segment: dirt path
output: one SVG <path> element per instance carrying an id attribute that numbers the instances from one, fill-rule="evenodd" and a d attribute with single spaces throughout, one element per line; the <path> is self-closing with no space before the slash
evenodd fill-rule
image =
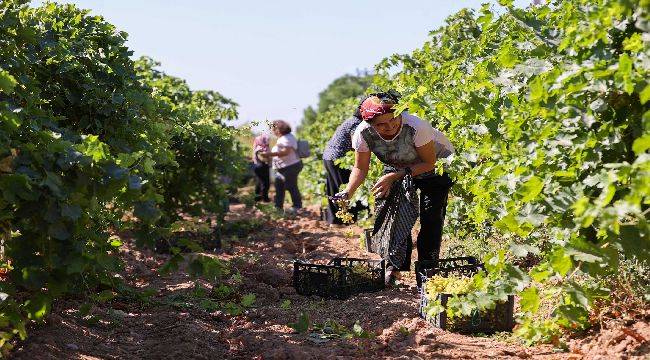
<path id="1" fill-rule="evenodd" d="M 239 294 L 255 293 L 255 302 L 241 314 L 235 316 L 222 309 L 211 308 L 205 291 L 213 298 L 216 291 L 211 284 L 200 282 L 203 288 L 196 290 L 194 282 L 184 270 L 161 277 L 157 271 L 169 257 L 148 251 L 138 251 L 126 244 L 123 255 L 127 265 L 123 275 L 127 283 L 135 287 L 153 290 L 150 299 L 133 295 L 95 304 L 87 314 L 78 312 L 84 299 L 70 299 L 58 302 L 44 324 L 31 328 L 28 340 L 18 344 L 11 357 L 17 359 L 48 359 L 52 358 L 103 359 L 125 358 L 266 359 L 346 359 L 351 358 L 442 359 L 534 358 L 553 359 L 566 358 L 567 354 L 555 353 L 551 347 L 526 348 L 488 338 L 464 336 L 434 329 L 416 316 L 418 299 L 412 278 L 404 280 L 408 286 L 355 296 L 347 300 L 325 300 L 297 295 L 291 285 L 292 261 L 296 258 L 323 262 L 334 256 L 370 257 L 359 249 L 358 233 L 362 230 L 353 227 L 332 229 L 318 219 L 313 208 L 309 215 L 290 220 L 267 221 L 251 234 L 233 241 L 221 251 L 209 254 L 218 258 L 232 260 L 233 267 L 242 275 L 233 277 L 226 283 Z M 324 324 L 328 319 L 349 329 L 358 321 L 363 330 L 374 335 L 369 339 L 324 339 L 296 333 L 286 324 L 296 321 L 302 312 L 307 313 L 314 324 Z M 248 209 L 241 205 L 233 205 L 229 216 L 232 221 L 245 221 L 263 216 L 258 210 Z"/>

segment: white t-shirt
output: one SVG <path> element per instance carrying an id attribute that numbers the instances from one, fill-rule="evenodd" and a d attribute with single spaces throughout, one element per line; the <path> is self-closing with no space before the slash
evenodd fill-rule
<path id="1" fill-rule="evenodd" d="M 406 112 L 402 112 L 402 125 L 398 133 L 393 139 L 388 140 L 382 139 L 384 142 L 389 143 L 401 138 L 402 133 L 406 127 L 414 128 L 413 143 L 416 147 L 420 147 L 434 140 L 434 147 L 436 151 L 437 158 L 444 158 L 454 153 L 454 147 L 442 132 L 436 129 L 428 122 Z M 368 145 L 361 134 L 366 129 L 376 134 L 376 132 L 367 121 L 363 121 L 357 128 L 354 133 L 352 139 L 352 146 L 355 151 L 360 152 L 367 152 L 371 151 Z"/>
<path id="2" fill-rule="evenodd" d="M 279 156 L 273 157 L 272 163 L 274 169 L 281 169 L 294 164 L 295 164 L 301 161 L 297 154 L 298 143 L 296 137 L 291 133 L 289 133 L 278 138 L 278 139 L 275 145 L 272 149 L 272 152 L 276 152 L 281 151 L 288 148 L 294 149 L 285 156 Z"/>

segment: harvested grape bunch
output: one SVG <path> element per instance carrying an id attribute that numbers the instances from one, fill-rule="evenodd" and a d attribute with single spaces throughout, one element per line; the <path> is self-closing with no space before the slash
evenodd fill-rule
<path id="1" fill-rule="evenodd" d="M 373 274 L 368 266 L 366 266 L 362 264 L 357 264 L 351 267 L 351 269 L 353 274 L 354 275 L 358 278 L 370 280 L 373 278 Z"/>
<path id="2" fill-rule="evenodd" d="M 339 209 L 336 213 L 336 217 L 340 219 L 343 223 L 347 224 L 351 224 L 353 221 L 353 215 L 348 211 L 349 201 L 345 199 L 338 199 L 334 201 L 336 202 L 336 204 Z"/>
<path id="3" fill-rule="evenodd" d="M 436 275 L 430 278 L 425 285 L 425 289 L 427 294 L 430 298 L 434 299 L 441 293 L 457 295 L 458 294 L 464 294 L 472 290 L 472 278 L 462 277 L 459 278 L 455 277 L 444 277 Z"/>
<path id="4" fill-rule="evenodd" d="M 467 277 L 444 277 L 437 275 L 428 279 L 428 281 L 423 285 L 427 296 L 430 300 L 424 310 L 429 316 L 434 316 L 446 310 L 441 303 L 441 298 L 438 296 L 442 294 L 458 295 L 462 295 L 474 290 L 472 279 Z M 449 328 L 453 328 L 456 324 L 457 319 L 452 316 L 447 316 L 447 323 Z"/>

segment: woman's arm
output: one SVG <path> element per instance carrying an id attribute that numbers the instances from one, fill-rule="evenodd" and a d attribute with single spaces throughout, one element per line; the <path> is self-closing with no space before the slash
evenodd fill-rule
<path id="1" fill-rule="evenodd" d="M 369 169 L 370 160 L 371 152 L 355 152 L 355 164 L 351 172 L 348 183 L 343 193 L 347 193 L 347 198 L 351 199 L 358 187 L 362 184 L 366 177 Z"/>
<path id="2" fill-rule="evenodd" d="M 296 151 L 292 148 L 290 147 L 286 148 L 282 148 L 278 151 L 277 152 L 273 152 L 269 151 L 269 152 L 262 153 L 263 155 L 268 157 L 279 156 L 281 157 L 289 155 L 291 152 L 292 151 Z"/>
<path id="3" fill-rule="evenodd" d="M 426 144 L 415 148 L 421 161 L 419 163 L 409 166 L 411 170 L 411 175 L 414 176 L 431 171 L 435 168 L 436 156 L 434 142 L 432 140 Z M 373 194 L 377 197 L 381 198 L 387 195 L 391 187 L 394 182 L 402 179 L 406 174 L 406 169 L 401 169 L 400 171 L 382 176 L 372 188 Z"/>
<path id="4" fill-rule="evenodd" d="M 435 169 L 435 164 L 437 160 L 436 155 L 434 142 L 433 140 L 422 146 L 415 148 L 422 162 L 411 166 L 412 174 L 414 176 L 431 171 Z"/>

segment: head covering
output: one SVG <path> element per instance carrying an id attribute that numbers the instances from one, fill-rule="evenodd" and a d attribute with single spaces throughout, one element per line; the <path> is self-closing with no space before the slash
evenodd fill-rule
<path id="1" fill-rule="evenodd" d="M 257 156 L 259 152 L 267 152 L 269 149 L 269 136 L 266 134 L 262 134 L 254 138 L 253 145 L 253 159 L 254 163 L 259 164 L 265 162 L 265 159 L 261 159 Z"/>
<path id="2" fill-rule="evenodd" d="M 253 146 L 256 147 L 268 147 L 269 143 L 269 136 L 266 134 L 262 134 L 254 138 Z"/>
<path id="3" fill-rule="evenodd" d="M 388 99 L 381 99 L 377 96 L 370 96 L 364 100 L 359 107 L 359 112 L 363 120 L 367 121 L 371 120 L 375 117 L 381 115 L 392 112 L 395 102 Z"/>

